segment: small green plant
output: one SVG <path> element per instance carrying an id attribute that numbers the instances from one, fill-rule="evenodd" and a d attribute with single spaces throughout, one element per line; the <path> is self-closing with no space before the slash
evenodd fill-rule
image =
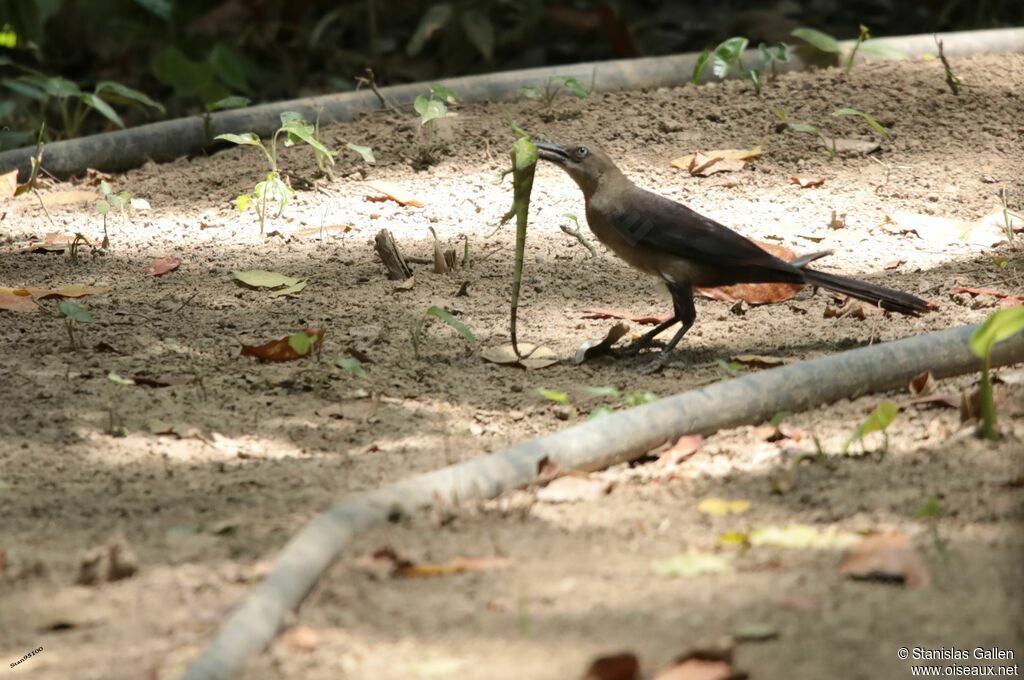
<path id="1" fill-rule="evenodd" d="M 947 547 L 947 542 L 938 534 L 938 521 L 944 514 L 940 504 L 938 498 L 934 496 L 929 496 L 922 504 L 917 512 L 917 518 L 927 523 L 932 540 L 937 552 L 941 555 L 945 556 Z"/>
<path id="2" fill-rule="evenodd" d="M 459 333 L 471 347 L 477 342 L 475 336 L 467 326 L 453 317 L 449 312 L 437 306 L 430 306 L 410 331 L 414 351 L 414 355 L 418 360 L 420 357 L 420 350 L 425 324 L 430 317 L 434 317 L 439 319 Z"/>
<path id="3" fill-rule="evenodd" d="M 563 89 L 573 96 L 579 99 L 585 99 L 589 94 L 586 88 L 574 77 L 562 75 L 554 75 L 548 77 L 543 88 L 523 87 L 519 90 L 526 98 L 539 101 L 545 110 L 550 110 L 556 97 Z"/>
<path id="4" fill-rule="evenodd" d="M 537 392 L 544 398 L 550 401 L 560 404 L 571 404 L 569 397 L 567 393 L 540 387 Z"/>
<path id="5" fill-rule="evenodd" d="M 778 63 L 790 63 L 790 48 L 788 44 L 783 41 L 774 46 L 770 46 L 765 43 L 760 43 L 758 47 L 759 58 L 763 67 L 767 69 L 771 79 L 777 78 L 778 72 Z"/>
<path id="6" fill-rule="evenodd" d="M 456 93 L 444 86 L 436 83 L 430 86 L 429 95 L 418 95 L 414 101 L 414 109 L 419 114 L 421 125 L 424 131 L 424 144 L 421 150 L 421 157 L 423 161 L 428 163 L 433 161 L 434 153 L 438 146 L 436 125 L 435 121 L 442 119 L 448 115 L 448 106 L 458 104 L 461 100 Z"/>
<path id="7" fill-rule="evenodd" d="M 353 357 L 337 356 L 334 363 L 339 367 L 347 371 L 354 377 L 361 377 L 365 376 L 365 371 L 359 359 Z"/>
<path id="8" fill-rule="evenodd" d="M 328 157 L 332 163 L 336 153 L 327 148 L 317 137 L 318 128 L 306 121 L 302 114 L 297 112 L 282 112 L 280 116 L 282 125 L 275 131 L 268 148 L 257 135 L 251 132 L 239 134 L 220 134 L 214 139 L 227 141 L 239 145 L 257 146 L 266 156 L 269 169 L 265 180 L 256 184 L 252 193 L 239 195 L 236 199 L 236 205 L 240 213 L 252 206 L 256 206 L 259 216 L 261 235 L 265 230 L 265 222 L 269 204 L 274 201 L 278 206 L 278 217 L 281 216 L 295 193 L 284 180 L 279 169 L 277 153 L 277 141 L 284 134 L 283 146 L 288 147 L 301 143 L 309 145 L 313 150 L 319 164 L 321 157 Z M 372 152 L 369 148 L 347 143 L 346 148 L 355 151 L 368 162 L 373 162 Z"/>
<path id="9" fill-rule="evenodd" d="M 63 301 L 58 304 L 58 308 L 64 319 L 65 328 L 67 332 L 72 350 L 75 350 L 81 347 L 80 338 L 76 333 L 78 324 L 87 323 L 94 323 L 95 321 L 89 312 L 83 307 L 71 301 Z"/>
<path id="10" fill-rule="evenodd" d="M 864 449 L 864 438 L 869 434 L 876 432 L 881 433 L 883 441 L 881 450 L 883 454 L 887 452 L 889 443 L 887 429 L 897 416 L 900 409 L 893 401 L 884 401 L 876 407 L 845 442 L 842 450 L 844 454 L 848 451 L 850 446 L 855 442 L 859 442 Z"/>
<path id="11" fill-rule="evenodd" d="M 102 81 L 96 84 L 91 92 L 82 90 L 75 82 L 59 76 L 51 76 L 31 68 L 14 64 L 9 58 L 1 57 L 0 66 L 11 65 L 21 73 L 16 77 L 0 79 L 0 85 L 20 96 L 35 102 L 39 113 L 32 127 L 37 128 L 42 123 L 49 121 L 48 128 L 56 133 L 52 139 L 64 139 L 78 137 L 89 113 L 95 111 L 119 127 L 124 128 L 125 124 L 112 105 L 130 105 L 165 112 L 164 107 L 141 92 L 113 81 Z"/>
<path id="12" fill-rule="evenodd" d="M 778 120 L 781 128 L 818 135 L 828 150 L 831 158 L 835 158 L 838 154 L 836 144 L 837 135 L 834 129 L 829 129 L 830 135 L 826 135 L 821 126 L 805 123 L 791 122 L 784 110 L 777 106 L 773 106 L 771 110 Z M 883 139 L 889 139 L 888 130 L 880 123 L 870 115 L 859 110 L 847 107 L 843 107 L 832 112 L 831 116 L 836 119 L 849 116 L 857 116 L 861 118 Z"/>
<path id="13" fill-rule="evenodd" d="M 993 391 L 990 373 L 990 355 L 995 344 L 1024 330 L 1024 306 L 997 310 L 971 335 L 969 343 L 971 351 L 982 360 L 981 382 L 979 390 L 981 417 L 981 423 L 978 433 L 982 438 L 993 440 L 1000 438 L 997 423 L 998 418 L 993 396 Z"/>
<path id="14" fill-rule="evenodd" d="M 709 63 L 711 64 L 713 74 L 720 79 L 728 77 L 734 70 L 738 73 L 745 73 L 754 85 L 755 93 L 761 95 L 765 70 L 773 80 L 777 75 L 778 64 L 790 61 L 789 47 L 785 42 L 771 47 L 765 43 L 760 43 L 757 50 L 761 68 L 745 69 L 742 59 L 743 53 L 749 45 L 749 39 L 737 35 L 722 42 L 712 50 L 705 50 L 700 56 L 695 64 L 691 79 L 694 84 L 699 83 Z"/>
<path id="15" fill-rule="evenodd" d="M 203 114 L 204 128 L 204 136 L 208 143 L 214 140 L 212 132 L 212 114 L 219 111 L 228 110 L 247 107 L 252 101 L 246 97 L 240 96 L 228 96 L 205 105 L 205 110 Z"/>
<path id="16" fill-rule="evenodd" d="M 131 202 L 132 196 L 129 191 L 114 192 L 111 186 L 107 181 L 103 180 L 100 186 L 100 192 L 102 197 L 95 202 L 95 208 L 103 217 L 103 240 L 101 246 L 102 250 L 107 250 L 110 244 L 107 225 L 108 215 L 112 210 L 116 210 L 126 219 L 132 208 Z"/>
<path id="17" fill-rule="evenodd" d="M 937 35 L 933 36 L 937 46 L 939 58 L 943 66 L 945 75 L 945 81 L 948 87 L 954 96 L 958 96 L 960 92 L 961 82 L 960 78 L 955 74 L 944 52 L 944 45 L 942 40 L 938 39 Z"/>
<path id="18" fill-rule="evenodd" d="M 871 39 L 868 27 L 860 24 L 858 37 L 845 60 L 844 70 L 847 75 L 852 71 L 854 60 L 858 52 L 882 59 L 897 60 L 908 59 L 908 54 Z M 835 54 L 841 61 L 843 51 L 837 39 L 830 35 L 812 28 L 802 27 L 793 30 L 790 34 L 805 41 L 815 48 L 823 52 Z"/>
<path id="19" fill-rule="evenodd" d="M 577 216 L 571 213 L 566 213 L 561 216 L 568 220 L 573 226 L 568 223 L 560 225 L 560 230 L 567 234 L 574 237 L 589 253 L 590 257 L 596 257 L 597 253 L 595 248 L 583 234 Z"/>
<path id="20" fill-rule="evenodd" d="M 1013 221 L 1011 217 L 1011 212 L 1008 206 L 1008 190 L 1004 187 L 997 192 L 997 198 L 999 199 L 1004 225 L 1004 229 L 1007 236 L 1008 243 L 1013 244 L 1015 235 L 1013 228 Z"/>
<path id="21" fill-rule="evenodd" d="M 92 248 L 94 247 L 83 234 L 76 232 L 73 239 L 68 248 L 68 255 L 69 259 L 72 264 L 78 264 L 80 260 L 80 250 L 83 245 Z"/>

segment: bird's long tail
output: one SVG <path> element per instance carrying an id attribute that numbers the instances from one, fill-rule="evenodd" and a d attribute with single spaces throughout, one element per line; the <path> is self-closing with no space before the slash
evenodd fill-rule
<path id="1" fill-rule="evenodd" d="M 850 296 L 876 305 L 884 309 L 915 316 L 933 308 L 929 302 L 910 294 L 876 285 L 855 279 L 804 268 L 803 272 L 807 283 Z"/>

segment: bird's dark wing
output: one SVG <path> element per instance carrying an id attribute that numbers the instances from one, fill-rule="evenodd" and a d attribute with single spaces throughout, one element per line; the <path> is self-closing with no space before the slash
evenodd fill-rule
<path id="1" fill-rule="evenodd" d="M 609 217 L 619 234 L 630 243 L 710 267 L 737 271 L 737 276 L 726 277 L 738 282 L 746 280 L 759 281 L 785 280 L 798 281 L 803 279 L 798 269 L 769 253 L 751 241 L 732 230 L 676 202 L 636 187 L 638 194 L 618 206 L 611 206 Z"/>

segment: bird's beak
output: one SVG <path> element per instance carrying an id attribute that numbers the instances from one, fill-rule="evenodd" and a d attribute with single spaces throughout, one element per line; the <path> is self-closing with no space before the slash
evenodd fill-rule
<path id="1" fill-rule="evenodd" d="M 540 158 L 563 166 L 569 159 L 568 151 L 561 145 L 542 142 L 536 142 L 535 145 L 538 149 Z"/>

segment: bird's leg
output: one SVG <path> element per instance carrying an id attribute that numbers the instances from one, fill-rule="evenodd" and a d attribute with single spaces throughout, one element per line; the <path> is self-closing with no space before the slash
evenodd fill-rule
<path id="1" fill-rule="evenodd" d="M 656 336 L 680 320 L 677 314 L 673 314 L 671 318 L 655 327 L 653 330 L 649 331 L 633 342 L 615 351 L 615 353 L 621 356 L 636 356 L 640 351 L 649 346 Z"/>
<path id="2" fill-rule="evenodd" d="M 653 365 L 659 370 L 667 362 L 674 348 L 693 325 L 696 318 L 696 311 L 693 299 L 693 291 L 692 286 L 685 284 L 674 284 L 668 288 L 672 294 L 675 311 L 675 317 L 682 321 L 682 325 L 672 338 L 664 347 Z"/>

